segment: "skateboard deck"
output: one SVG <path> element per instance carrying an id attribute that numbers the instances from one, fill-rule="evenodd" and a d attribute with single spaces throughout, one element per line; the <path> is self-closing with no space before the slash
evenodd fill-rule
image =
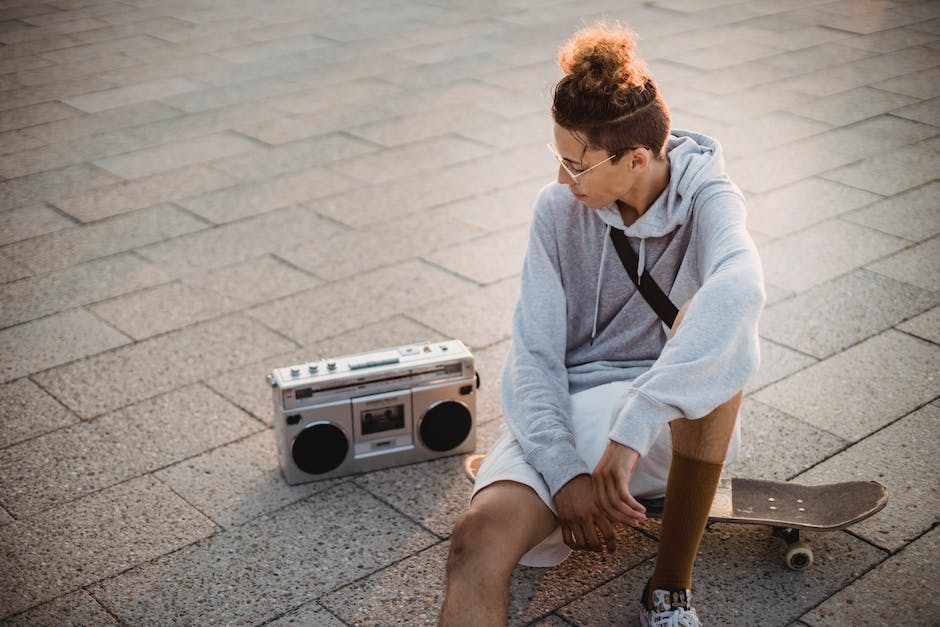
<path id="1" fill-rule="evenodd" d="M 787 542 L 786 565 L 795 570 L 803 570 L 813 562 L 812 549 L 802 540 L 801 531 L 832 531 L 842 529 L 866 519 L 881 510 L 887 504 L 887 489 L 877 481 L 854 481 L 816 485 L 806 485 L 788 482 L 733 477 L 728 484 L 719 485 L 709 515 L 709 522 L 769 525 L 774 534 Z M 647 509 L 647 517 L 661 517 L 665 499 L 655 499 L 638 499 Z M 470 455 L 465 461 L 465 470 L 470 478 L 474 479 L 484 455 Z"/>

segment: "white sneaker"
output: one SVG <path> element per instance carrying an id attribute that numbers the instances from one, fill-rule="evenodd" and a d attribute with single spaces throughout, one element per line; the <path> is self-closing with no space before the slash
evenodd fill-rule
<path id="1" fill-rule="evenodd" d="M 702 627 L 695 609 L 691 607 L 691 594 L 689 589 L 673 591 L 658 589 L 652 591 L 653 609 L 647 609 L 646 600 L 650 594 L 648 581 L 641 600 L 640 622 L 643 627 Z"/>

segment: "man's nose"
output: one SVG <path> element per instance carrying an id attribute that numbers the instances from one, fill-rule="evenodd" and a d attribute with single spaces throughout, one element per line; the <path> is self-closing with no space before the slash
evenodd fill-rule
<path id="1" fill-rule="evenodd" d="M 559 165 L 558 170 L 558 174 L 557 179 L 560 184 L 567 185 L 575 185 L 576 181 L 567 171 L 563 166 Z"/>

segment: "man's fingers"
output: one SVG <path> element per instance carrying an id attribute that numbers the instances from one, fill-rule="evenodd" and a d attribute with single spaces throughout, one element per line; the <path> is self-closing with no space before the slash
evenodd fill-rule
<path id="1" fill-rule="evenodd" d="M 616 547 L 615 533 L 610 521 L 602 515 L 597 518 L 596 524 L 600 529 L 602 535 L 608 552 L 613 553 Z"/>
<path id="2" fill-rule="evenodd" d="M 645 514 L 641 511 L 634 509 L 626 502 L 622 499 L 621 495 L 622 491 L 618 491 L 615 485 L 609 485 L 607 492 L 608 507 L 613 518 L 634 526 L 640 521 L 645 519 Z M 628 492 L 626 496 L 630 496 Z"/>
<path id="3" fill-rule="evenodd" d="M 586 542 L 587 548 L 593 551 L 601 551 L 603 548 L 603 544 L 597 533 L 596 521 L 587 521 L 583 526 L 583 531 Z"/>

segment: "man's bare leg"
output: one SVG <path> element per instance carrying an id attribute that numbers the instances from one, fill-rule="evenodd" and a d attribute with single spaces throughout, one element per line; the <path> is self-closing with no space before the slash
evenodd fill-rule
<path id="1" fill-rule="evenodd" d="M 509 597 L 509 579 L 513 569 L 521 557 L 553 531 L 557 523 L 556 517 L 531 487 L 516 482 L 499 481 L 483 489 L 473 498 L 470 508 L 455 525 L 451 538 L 451 546 L 447 564 L 447 584 L 440 624 L 446 627 L 466 625 L 470 626 L 505 625 L 508 617 Z"/>

